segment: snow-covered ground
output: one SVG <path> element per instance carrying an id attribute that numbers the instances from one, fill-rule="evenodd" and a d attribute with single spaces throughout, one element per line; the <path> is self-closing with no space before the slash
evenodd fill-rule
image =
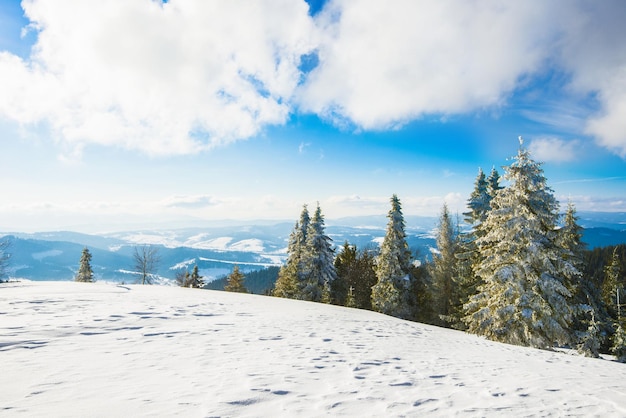
<path id="1" fill-rule="evenodd" d="M 394 416 L 577 416 L 626 417 L 626 364 L 494 343 L 465 333 L 408 322 L 366 311 L 260 296 L 158 286 L 125 286 L 101 283 L 89 284 L 66 282 L 26 282 L 0 284 L 0 416 L 48 417 L 147 416 L 223 417 L 328 416 L 383 417 Z"/>

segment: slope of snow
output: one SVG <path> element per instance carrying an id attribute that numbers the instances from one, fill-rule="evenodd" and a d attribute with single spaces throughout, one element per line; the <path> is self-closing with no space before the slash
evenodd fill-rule
<path id="1" fill-rule="evenodd" d="M 484 416 L 626 416 L 626 364 L 494 343 L 465 333 L 404 321 L 371 312 L 312 303 L 241 294 L 155 286 L 129 286 L 64 282 L 34 282 L 0 284 L 0 356 L 3 362 L 0 377 L 0 416 L 243 416 Z"/>

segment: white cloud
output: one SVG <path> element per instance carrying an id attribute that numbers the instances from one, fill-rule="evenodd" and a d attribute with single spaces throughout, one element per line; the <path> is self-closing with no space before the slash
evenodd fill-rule
<path id="1" fill-rule="evenodd" d="M 623 77 L 614 77 L 612 80 L 614 84 L 601 92 L 604 104 L 604 109 L 601 114 L 594 117 L 589 120 L 585 131 L 597 138 L 598 145 L 608 148 L 626 160 L 626 65 L 625 63 Z"/>
<path id="2" fill-rule="evenodd" d="M 182 196 L 173 196 L 166 199 L 162 204 L 166 207 L 172 208 L 195 209 L 200 209 L 212 206 L 212 205 L 216 204 L 216 200 L 212 196 L 206 195 L 198 195 Z"/>
<path id="3" fill-rule="evenodd" d="M 576 150 L 579 145 L 579 141 L 567 141 L 557 138 L 539 138 L 534 140 L 529 144 L 529 149 L 534 159 L 544 162 L 563 162 L 574 161 L 577 156 Z"/>
<path id="4" fill-rule="evenodd" d="M 500 104 L 515 87 L 522 76 L 537 69 L 549 52 L 543 44 L 555 36 L 549 8 L 545 2 L 464 2 L 441 0 L 430 2 L 400 0 L 392 2 L 336 0 L 317 18 L 321 29 L 320 64 L 311 74 L 301 96 L 303 108 L 332 117 L 346 118 L 364 129 L 385 129 L 430 113 L 460 113 Z"/>
<path id="5" fill-rule="evenodd" d="M 88 144 L 110 145 L 156 154 L 185 154 L 253 136 L 267 125 L 284 124 L 292 111 L 314 112 L 339 124 L 367 130 L 392 129 L 429 114 L 442 116 L 503 107 L 519 87 L 550 68 L 570 76 L 567 88 L 581 97 L 594 96 L 601 110 L 595 115 L 575 112 L 559 119 L 558 114 L 543 122 L 570 125 L 595 137 L 599 144 L 626 158 L 626 45 L 622 40 L 626 35 L 626 6 L 619 0 L 590 3 L 584 0 L 459 2 L 454 0 L 420 1 L 330 0 L 323 11 L 311 19 L 305 1 L 287 0 L 232 1 L 172 0 L 165 3 L 147 0 L 111 0 L 103 2 L 24 0 L 24 10 L 39 38 L 28 61 L 0 51 L 0 115 L 24 125 L 47 126 L 70 155 Z M 301 56 L 317 51 L 317 67 L 305 74 L 299 69 Z"/>
<path id="6" fill-rule="evenodd" d="M 626 123 L 622 117 L 626 111 L 626 36 L 626 5 L 618 0 L 589 3 L 585 1 L 461 2 L 450 0 L 424 1 L 400 0 L 389 2 L 370 0 L 334 0 L 316 20 L 320 29 L 320 64 L 311 74 L 298 97 L 303 108 L 323 115 L 339 124 L 352 123 L 359 129 L 390 129 L 429 114 L 456 114 L 503 106 L 516 90 L 534 77 L 552 69 L 571 77 L 564 87 L 566 94 L 575 94 L 578 99 L 595 95 L 602 113 L 591 117 L 589 107 L 583 115 L 578 108 L 565 109 L 568 114 L 552 113 L 543 123 L 582 130 L 596 138 L 599 144 L 626 158 Z M 535 104 L 541 108 L 549 98 L 541 96 Z"/>
<path id="7" fill-rule="evenodd" d="M 284 123 L 290 111 L 288 102 L 300 80 L 299 64 L 301 55 L 308 53 L 313 46 L 310 39 L 312 23 L 306 3 L 289 0 L 246 2 L 207 2 L 199 0 L 172 0 L 168 2 L 115 0 L 100 2 L 25 0 L 23 4 L 26 14 L 39 32 L 30 62 L 5 52 L 0 54 L 0 113 L 23 124 L 47 123 L 59 141 L 78 147 L 82 144 L 95 143 L 140 150 L 150 154 L 169 154 L 186 153 L 254 135 L 265 125 Z"/>

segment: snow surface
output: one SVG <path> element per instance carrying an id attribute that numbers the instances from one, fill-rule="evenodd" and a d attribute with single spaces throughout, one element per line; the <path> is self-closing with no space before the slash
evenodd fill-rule
<path id="1" fill-rule="evenodd" d="M 367 311 L 261 296 L 172 287 L 63 282 L 24 282 L 0 284 L 0 416 L 65 416 L 196 416 L 200 417 L 339 416 L 377 417 L 398 416 L 626 416 L 626 365 L 610 361 L 495 343 L 464 333 L 401 320 Z"/>

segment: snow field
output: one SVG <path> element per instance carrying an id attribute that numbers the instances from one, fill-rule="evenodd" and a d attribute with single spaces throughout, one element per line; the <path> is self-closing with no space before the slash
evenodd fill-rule
<path id="1" fill-rule="evenodd" d="M 45 282 L 0 284 L 0 388 L 0 415 L 38 417 L 181 416 L 190 417 L 347 416 L 370 417 L 395 416 L 626 416 L 626 365 L 610 361 L 495 343 L 465 333 L 400 320 L 372 312 L 313 303 L 243 294 L 157 286 L 124 286 L 101 283 Z"/>

